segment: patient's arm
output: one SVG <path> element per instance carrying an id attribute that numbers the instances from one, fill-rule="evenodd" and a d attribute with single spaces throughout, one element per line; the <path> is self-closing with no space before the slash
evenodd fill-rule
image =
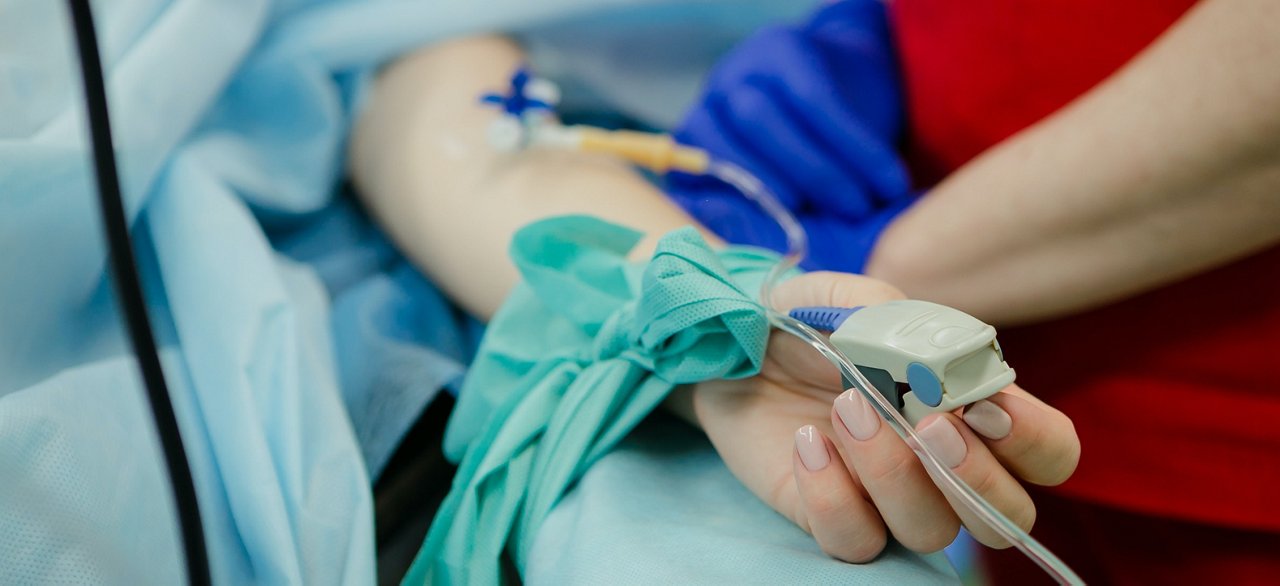
<path id="1" fill-rule="evenodd" d="M 532 150 L 509 154 L 497 153 L 486 144 L 486 128 L 499 112 L 478 106 L 478 95 L 505 88 L 524 56 L 516 45 L 500 37 L 482 37 L 441 44 L 400 59 L 380 74 L 371 101 L 356 126 L 351 149 L 351 170 L 359 194 L 400 248 L 454 299 L 475 315 L 491 317 L 518 279 L 507 255 L 507 246 L 516 229 L 537 219 L 567 213 L 589 213 L 645 232 L 647 236 L 634 253 L 646 258 L 659 235 L 694 222 L 630 167 L 611 158 L 572 152 Z"/>

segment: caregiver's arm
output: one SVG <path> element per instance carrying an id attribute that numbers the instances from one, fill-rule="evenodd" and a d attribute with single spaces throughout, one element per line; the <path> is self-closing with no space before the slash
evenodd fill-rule
<path id="1" fill-rule="evenodd" d="M 1107 303 L 1226 263 L 1280 241 L 1280 3 L 1270 0 L 1208 0 L 1192 10 L 1160 40 L 1113 77 L 1064 110 L 994 148 L 950 177 L 885 231 L 869 261 L 867 273 L 897 285 L 909 295 L 937 300 L 1000 324 L 1036 320 Z"/>
<path id="2" fill-rule="evenodd" d="M 693 222 L 630 167 L 611 158 L 578 153 L 534 150 L 510 154 L 497 153 L 486 144 L 486 130 L 498 111 L 478 104 L 481 93 L 506 89 L 512 72 L 524 61 L 518 46 L 500 37 L 479 37 L 431 46 L 395 62 L 379 76 L 371 98 L 357 124 L 351 145 L 351 170 L 358 192 L 380 223 L 415 264 L 423 269 L 454 299 L 475 315 L 491 317 L 518 279 L 506 251 L 511 237 L 518 228 L 539 218 L 568 213 L 592 214 L 647 232 L 635 255 L 647 255 L 664 232 Z"/>

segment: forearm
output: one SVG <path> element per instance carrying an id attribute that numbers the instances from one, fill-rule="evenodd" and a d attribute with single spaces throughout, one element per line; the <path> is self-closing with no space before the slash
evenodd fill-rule
<path id="1" fill-rule="evenodd" d="M 1085 309 L 1147 290 L 1234 260 L 1280 240 L 1280 32 L 1280 5 L 1267 0 L 1235 1 L 1211 0 L 1193 10 L 1149 50 L 1115 76 L 1061 112 L 996 147 L 950 177 L 885 231 L 869 263 L 868 273 L 898 285 L 910 295 L 940 301 L 997 323 L 1032 321 Z"/>
<path id="2" fill-rule="evenodd" d="M 636 254 L 650 252 L 657 236 L 692 221 L 630 167 L 606 157 L 542 150 L 500 153 L 486 145 L 486 129 L 498 112 L 478 105 L 479 94 L 504 88 L 524 57 L 517 46 L 499 37 L 485 37 L 446 43 L 417 52 L 391 65 L 378 79 L 371 99 L 357 124 L 351 146 L 352 174 L 360 197 L 405 254 L 468 311 L 484 318 L 492 315 L 518 279 L 506 253 L 510 238 L 519 227 L 543 217 L 574 213 L 595 215 L 647 233 Z"/>

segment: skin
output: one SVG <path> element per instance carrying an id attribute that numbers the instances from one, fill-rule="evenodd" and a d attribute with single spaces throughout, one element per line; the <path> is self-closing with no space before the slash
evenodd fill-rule
<path id="1" fill-rule="evenodd" d="M 540 218 L 571 213 L 587 213 L 641 230 L 648 235 L 636 250 L 635 258 L 647 258 L 661 234 L 694 222 L 628 166 L 610 157 L 546 150 L 530 150 L 511 154 L 495 152 L 486 143 L 486 130 L 498 112 L 477 106 L 476 96 L 506 87 L 511 74 L 524 60 L 517 45 L 498 37 L 482 37 L 446 43 L 411 54 L 392 64 L 377 80 L 370 102 L 357 123 L 351 144 L 351 173 L 361 198 L 406 255 L 474 316 L 491 317 L 519 278 L 505 251 L 511 236 L 519 227 Z"/>
<path id="2" fill-rule="evenodd" d="M 1280 242 L 1280 67 L 1279 3 L 1263 0 L 1206 0 L 1123 70 L 1057 114 L 1002 143 L 959 171 L 890 225 L 871 256 L 868 274 L 894 283 L 913 296 L 949 304 L 993 323 L 1033 322 L 1114 301 L 1229 262 Z M 649 235 L 633 256 L 644 259 L 661 233 L 693 222 L 632 170 L 609 159 L 573 153 L 537 151 L 503 154 L 486 148 L 483 132 L 495 113 L 475 106 L 475 95 L 502 87 L 522 58 L 519 48 L 500 38 L 482 37 L 441 44 L 407 56 L 383 71 L 351 142 L 352 175 L 367 206 L 408 256 L 470 312 L 490 317 L 518 278 L 504 252 L 512 232 L 532 220 L 562 213 L 590 213 L 642 230 Z M 890 535 L 916 551 L 935 551 L 950 542 L 962 522 L 904 444 L 883 424 L 864 440 L 856 440 L 831 406 L 842 390 L 832 368 L 797 341 L 775 333 L 761 375 L 745 381 L 710 381 L 674 393 L 668 407 L 703 428 L 729 467 L 756 495 L 805 529 L 834 557 L 859 563 L 878 556 Z M 1052 485 L 1070 476 L 1079 458 L 1079 442 L 1068 418 L 1014 385 L 988 400 L 1010 416 L 1011 430 L 997 439 L 980 436 L 956 413 L 921 421 L 920 430 L 940 419 L 953 428 L 963 456 L 953 469 L 1019 524 L 1030 528 L 1035 508 L 1018 481 Z M 802 305 L 863 305 L 900 297 L 900 290 L 866 277 L 817 272 L 786 283 L 775 293 L 780 309 Z M 803 465 L 793 442 L 795 429 L 809 425 L 829 457 L 828 465 L 812 471 Z M 977 539 L 996 546 L 1006 545 L 981 526 L 969 524 Z"/>
<path id="3" fill-rule="evenodd" d="M 709 381 L 676 396 L 679 412 L 692 413 L 692 421 L 699 422 L 731 471 L 759 497 L 813 535 L 827 554 L 851 562 L 871 561 L 883 550 L 890 535 L 913 551 L 935 552 L 952 542 L 963 520 L 933 483 L 909 448 L 884 424 L 863 441 L 854 438 L 831 406 L 842 390 L 836 369 L 800 340 L 776 331 L 772 336 L 760 375 L 745 381 Z M 1009 413 L 1013 424 L 1008 435 L 996 440 L 980 437 L 956 413 L 928 417 L 916 426 L 921 430 L 941 416 L 963 437 L 965 458 L 953 469 L 974 488 L 1024 529 L 1032 527 L 1036 509 L 1018 480 L 1045 485 L 1059 484 L 1072 474 L 1079 459 L 1079 443 L 1069 418 L 1014 385 L 987 399 Z M 871 304 L 904 297 L 900 291 L 873 278 L 818 271 L 781 284 L 774 294 L 777 307 L 784 310 L 799 306 Z M 804 467 L 791 441 L 796 429 L 813 424 L 831 459 L 828 466 L 815 472 Z M 978 540 L 998 548 L 1009 545 L 980 523 L 965 523 Z"/>
<path id="4" fill-rule="evenodd" d="M 909 295 L 957 307 L 994 324 L 1034 322 L 1103 305 L 1200 273 L 1280 242 L 1280 29 L 1280 3 L 1267 0 L 1204 0 L 1126 67 L 1067 107 L 990 150 L 946 179 L 886 230 L 869 261 L 866 273 L 896 284 Z"/>
<path id="5" fill-rule="evenodd" d="M 649 235 L 633 252 L 635 259 L 647 258 L 660 234 L 694 222 L 631 169 L 610 159 L 574 153 L 531 150 L 512 154 L 496 153 L 485 145 L 484 133 L 495 112 L 475 106 L 475 95 L 502 87 L 523 56 L 517 47 L 503 38 L 485 37 L 446 43 L 415 53 L 391 65 L 377 80 L 370 105 L 357 124 L 351 150 L 352 174 L 362 199 L 403 251 L 462 305 L 480 317 L 491 317 L 518 278 L 504 251 L 513 231 L 536 219 L 563 213 L 590 213 L 640 229 Z M 760 498 L 813 534 L 826 552 L 840 559 L 859 562 L 873 559 L 884 547 L 889 535 L 918 551 L 937 551 L 954 539 L 961 521 L 906 446 L 886 427 L 864 441 L 853 440 L 833 416 L 832 403 L 843 390 L 833 367 L 797 340 L 775 332 L 761 374 L 749 380 L 708 382 L 679 389 L 666 406 L 705 431 L 733 473 Z M 1023 526 L 1030 528 L 1035 508 L 1016 478 L 1051 484 L 1069 477 L 1078 459 L 1079 445 L 1069 419 L 1013 386 L 991 400 L 1019 416 L 1009 437 L 996 442 L 979 440 L 958 417 L 947 415 L 964 438 L 966 458 L 956 469 Z M 871 278 L 836 273 L 813 273 L 783 284 L 774 294 L 779 308 L 803 305 L 863 305 L 903 297 L 897 289 Z M 825 446 L 840 456 L 820 471 L 794 466 L 794 431 L 815 424 Z M 974 534 L 995 546 L 1006 545 L 977 527 Z"/>

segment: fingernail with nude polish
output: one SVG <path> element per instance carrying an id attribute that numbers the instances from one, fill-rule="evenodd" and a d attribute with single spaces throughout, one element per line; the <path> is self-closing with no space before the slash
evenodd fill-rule
<path id="1" fill-rule="evenodd" d="M 981 400 L 969 406 L 963 414 L 963 419 L 974 431 L 991 440 L 999 440 L 1010 435 L 1012 424 L 1010 415 L 995 403 L 985 400 Z"/>
<path id="2" fill-rule="evenodd" d="M 967 450 L 964 440 L 955 427 L 946 417 L 939 416 L 934 418 L 929 424 L 918 430 L 919 436 L 944 465 L 953 468 L 961 463 L 965 458 Z"/>
<path id="3" fill-rule="evenodd" d="M 854 438 L 861 441 L 869 439 L 877 433 L 880 423 L 879 418 L 865 399 L 860 395 L 856 389 L 848 389 L 835 400 L 835 408 L 839 417 Z"/>
<path id="4" fill-rule="evenodd" d="M 807 425 L 798 429 L 795 434 L 795 445 L 801 461 L 806 469 L 812 472 L 820 471 L 830 463 L 830 457 L 823 438 L 813 425 Z"/>

